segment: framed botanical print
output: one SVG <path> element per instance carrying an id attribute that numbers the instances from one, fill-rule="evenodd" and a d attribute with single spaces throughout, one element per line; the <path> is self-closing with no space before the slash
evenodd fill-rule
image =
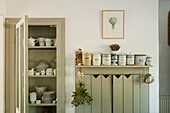
<path id="1" fill-rule="evenodd" d="M 105 39 L 124 39 L 124 28 L 125 24 L 124 26 L 125 22 L 125 11 L 123 10 L 102 10 L 102 38 Z"/>

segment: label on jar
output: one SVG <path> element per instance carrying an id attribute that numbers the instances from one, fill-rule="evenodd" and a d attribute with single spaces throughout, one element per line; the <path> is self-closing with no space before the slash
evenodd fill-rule
<path id="1" fill-rule="evenodd" d="M 91 57 L 84 57 L 83 59 L 85 60 L 86 59 L 91 59 Z"/>

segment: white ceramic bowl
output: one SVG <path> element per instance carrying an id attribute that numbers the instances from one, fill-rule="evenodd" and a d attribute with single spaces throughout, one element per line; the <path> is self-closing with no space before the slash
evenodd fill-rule
<path id="1" fill-rule="evenodd" d="M 41 98 L 43 94 L 47 89 L 47 86 L 43 86 L 45 87 L 35 87 L 36 91 L 38 95 L 38 99 L 42 99 Z"/>
<path id="2" fill-rule="evenodd" d="M 29 73 L 28 71 L 29 75 L 34 75 L 34 71 L 29 71 Z"/>
<path id="3" fill-rule="evenodd" d="M 48 68 L 47 71 L 52 72 L 53 70 L 53 68 Z"/>

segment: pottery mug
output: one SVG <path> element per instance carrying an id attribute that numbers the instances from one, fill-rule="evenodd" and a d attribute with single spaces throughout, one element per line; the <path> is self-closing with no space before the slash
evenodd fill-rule
<path id="1" fill-rule="evenodd" d="M 43 37 L 39 37 L 41 38 L 38 38 L 39 45 L 41 46 L 45 46 L 45 38 Z"/>
<path id="2" fill-rule="evenodd" d="M 54 39 L 52 39 L 46 38 L 45 40 L 46 46 L 50 46 L 54 43 Z"/>
<path id="3" fill-rule="evenodd" d="M 37 99 L 37 93 L 36 92 L 32 92 L 31 94 L 30 92 L 30 100 L 33 105 Z"/>
<path id="4" fill-rule="evenodd" d="M 38 41 L 38 40 L 31 37 L 31 38 L 28 39 L 28 45 L 31 46 L 35 46 L 35 45 Z"/>

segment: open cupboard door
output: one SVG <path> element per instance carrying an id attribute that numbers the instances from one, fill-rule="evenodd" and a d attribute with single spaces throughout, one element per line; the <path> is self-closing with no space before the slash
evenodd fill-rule
<path id="1" fill-rule="evenodd" d="M 16 113 L 27 113 L 27 107 L 26 107 L 28 102 L 27 95 L 25 94 L 28 94 L 23 92 L 28 91 L 26 85 L 27 81 L 28 61 L 28 29 L 28 16 L 24 16 L 16 25 L 16 68 L 15 66 L 16 74 Z"/>
<path id="2" fill-rule="evenodd" d="M 1 105 L 0 113 L 6 113 L 4 112 L 5 108 L 5 104 L 4 100 L 5 102 L 4 94 L 5 90 L 4 89 L 5 83 L 4 85 L 5 81 L 4 83 L 5 79 L 5 75 L 4 77 L 5 71 L 5 64 L 4 66 L 5 62 L 5 50 L 4 52 L 5 48 L 5 39 L 4 37 L 5 31 L 4 27 L 5 29 L 4 25 L 5 25 L 4 21 L 5 23 L 4 18 L 4 16 L 0 14 L 0 40 L 1 38 L 0 43 L 0 52 L 1 50 L 0 59 L 0 64 L 2 67 L 0 69 L 0 76 L 1 74 L 0 78 L 1 82 L 0 83 L 0 96 L 1 94 L 0 101 L 0 107 Z"/>

